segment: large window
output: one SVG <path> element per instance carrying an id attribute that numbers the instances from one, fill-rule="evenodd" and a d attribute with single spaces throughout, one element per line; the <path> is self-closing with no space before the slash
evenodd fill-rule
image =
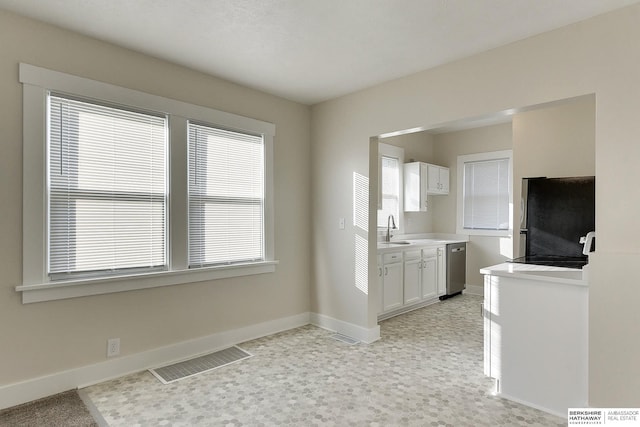
<path id="1" fill-rule="evenodd" d="M 403 223 L 403 174 L 404 152 L 403 148 L 384 143 L 378 143 L 379 157 L 379 199 L 377 215 L 377 227 L 386 229 L 389 217 L 392 215 L 397 228 L 401 228 Z"/>
<path id="2" fill-rule="evenodd" d="M 381 205 L 382 209 L 378 213 L 378 227 L 387 227 L 387 222 L 390 215 L 392 215 L 396 223 L 399 221 L 400 203 L 400 164 L 399 159 L 392 157 L 382 156 L 381 161 Z"/>
<path id="3" fill-rule="evenodd" d="M 505 151 L 459 156 L 458 161 L 459 187 L 459 201 L 458 232 L 468 234 L 504 235 L 509 233 L 512 228 L 511 185 L 511 151 Z"/>
<path id="4" fill-rule="evenodd" d="M 266 273 L 275 271 L 273 198 L 273 144 L 275 125 L 265 122 L 20 63 L 20 81 L 23 85 L 23 282 L 15 288 L 22 293 L 23 302 L 35 302 Z"/>
<path id="5" fill-rule="evenodd" d="M 118 273 L 124 270 L 166 268 L 166 204 L 167 196 L 166 173 L 167 125 L 166 117 L 115 108 L 58 96 L 50 95 L 48 99 L 48 198 L 49 202 L 48 273 L 54 279 L 80 274 Z"/>
<path id="6" fill-rule="evenodd" d="M 226 130 L 198 124 L 189 123 L 189 267 L 259 261 L 264 259 L 264 233 L 263 220 L 264 198 L 264 161 L 262 136 Z"/>

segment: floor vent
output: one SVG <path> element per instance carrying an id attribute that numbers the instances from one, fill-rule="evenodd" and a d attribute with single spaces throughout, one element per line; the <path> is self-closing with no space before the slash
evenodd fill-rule
<path id="1" fill-rule="evenodd" d="M 336 333 L 331 336 L 331 338 L 351 345 L 359 344 L 359 341 L 338 333 Z"/>
<path id="2" fill-rule="evenodd" d="M 251 354 L 235 346 L 205 355 L 159 368 L 149 369 L 150 372 L 159 379 L 162 383 L 167 384 L 177 381 L 237 362 L 253 356 Z"/>

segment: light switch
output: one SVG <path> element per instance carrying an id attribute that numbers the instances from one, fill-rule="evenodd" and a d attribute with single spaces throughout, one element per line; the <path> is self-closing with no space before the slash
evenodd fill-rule
<path id="1" fill-rule="evenodd" d="M 345 229 L 345 218 L 339 218 L 339 229 Z"/>

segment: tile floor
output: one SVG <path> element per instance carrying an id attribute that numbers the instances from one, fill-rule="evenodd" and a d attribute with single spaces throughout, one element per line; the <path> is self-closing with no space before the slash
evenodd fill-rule
<path id="1" fill-rule="evenodd" d="M 479 313 L 480 297 L 464 295 L 381 322 L 382 339 L 376 343 L 349 345 L 331 338 L 331 333 L 311 325 L 240 344 L 255 356 L 240 362 L 168 385 L 161 383 L 147 371 L 90 387 L 84 390 L 107 423 L 114 426 L 374 426 L 566 426 L 565 420 L 528 407 L 492 396 L 493 382 L 482 375 L 482 320 Z"/>

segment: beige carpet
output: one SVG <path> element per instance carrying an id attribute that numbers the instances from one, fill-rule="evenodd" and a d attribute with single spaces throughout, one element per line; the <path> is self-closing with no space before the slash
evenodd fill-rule
<path id="1" fill-rule="evenodd" d="M 75 390 L 66 392 L 10 408 L 0 411 L 0 426 L 22 426 L 35 427 L 41 426 L 90 427 L 98 427 L 98 425 L 85 405 Z"/>

